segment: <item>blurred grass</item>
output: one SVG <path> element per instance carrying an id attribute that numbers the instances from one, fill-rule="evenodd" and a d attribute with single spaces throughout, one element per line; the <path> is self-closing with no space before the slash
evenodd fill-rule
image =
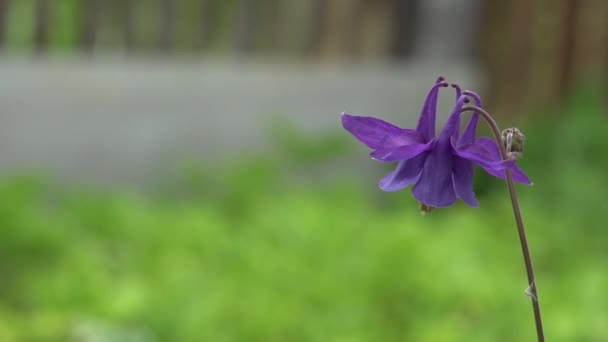
<path id="1" fill-rule="evenodd" d="M 409 192 L 370 194 L 359 179 L 342 179 L 331 184 L 309 185 L 292 183 L 285 170 L 310 168 L 346 153 L 346 134 L 309 141 L 292 131 L 276 136 L 282 149 L 275 156 L 260 156 L 224 166 L 221 172 L 206 169 L 194 170 L 184 181 L 180 195 L 146 196 L 131 193 L 67 190 L 36 178 L 21 177 L 5 180 L 0 186 L 0 341 L 471 341 L 533 341 L 535 335 L 529 302 L 523 294 L 526 283 L 521 253 L 503 182 L 481 176 L 477 185 L 481 208 L 475 209 L 460 205 L 421 217 Z M 597 98 L 586 93 L 574 99 L 555 124 L 545 120 L 528 124 L 526 157 L 520 162 L 536 185 L 519 189 L 535 264 L 548 341 L 608 341 L 608 273 L 607 230 L 608 205 L 603 192 L 606 178 L 608 136 L 602 133 L 608 126 Z"/>

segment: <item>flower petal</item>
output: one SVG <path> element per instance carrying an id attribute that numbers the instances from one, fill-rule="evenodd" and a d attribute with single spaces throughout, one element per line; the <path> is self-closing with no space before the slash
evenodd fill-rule
<path id="1" fill-rule="evenodd" d="M 420 133 L 425 141 L 428 141 L 435 138 L 436 112 L 437 110 L 437 100 L 439 88 L 448 86 L 449 85 L 440 78 L 436 84 L 431 88 L 427 96 L 420 115 L 416 130 Z"/>
<path id="2" fill-rule="evenodd" d="M 451 151 L 451 147 L 449 143 L 438 144 L 428 155 L 425 159 L 422 172 L 420 177 L 412 189 L 412 193 L 417 200 L 429 206 L 436 207 L 446 207 L 452 205 L 456 200 L 456 195 L 452 178 L 453 157 Z"/>
<path id="3" fill-rule="evenodd" d="M 379 186 L 381 190 L 389 192 L 401 190 L 414 183 L 419 179 L 426 156 L 427 153 L 423 153 L 409 160 L 404 160 L 400 162 L 395 170 L 389 173 L 380 181 Z"/>
<path id="4" fill-rule="evenodd" d="M 472 115 L 470 120 L 462 135 L 458 140 L 457 146 L 473 143 L 475 142 L 475 134 L 479 119 L 479 114 L 475 112 Z M 482 107 L 482 103 L 481 99 L 479 95 L 471 91 L 463 91 L 463 95 L 471 97 L 475 100 L 477 107 Z"/>
<path id="5" fill-rule="evenodd" d="M 516 164 L 510 168 L 512 172 L 511 171 L 514 182 L 522 183 L 527 185 L 531 185 L 533 184 L 526 174 Z M 489 167 L 485 167 L 481 166 L 485 171 L 491 175 L 501 179 L 506 179 L 506 173 L 505 169 L 496 169 Z"/>
<path id="6" fill-rule="evenodd" d="M 418 144 L 404 145 L 396 148 L 388 149 L 383 149 L 382 147 L 379 149 L 370 153 L 370 157 L 376 160 L 381 161 L 398 161 L 407 160 L 415 157 L 422 153 L 431 149 L 435 142 L 435 140 L 433 140 L 428 143 L 424 144 Z"/>
<path id="7" fill-rule="evenodd" d="M 385 150 L 389 151 L 407 145 L 420 144 L 424 143 L 422 136 L 417 132 L 413 130 L 409 130 L 399 135 L 387 135 L 383 138 L 381 140 L 377 149 L 381 150 Z"/>
<path id="8" fill-rule="evenodd" d="M 458 197 L 471 206 L 477 207 L 478 203 L 475 197 L 473 188 L 474 176 L 474 163 L 457 156 L 453 156 L 453 172 L 452 174 L 455 192 L 457 197 Z"/>
<path id="9" fill-rule="evenodd" d="M 447 120 L 441 133 L 438 139 L 449 146 L 449 142 L 454 135 L 455 131 L 460 130 L 460 120 L 461 110 L 465 102 L 469 100 L 467 96 L 461 96 L 455 104 L 450 115 Z"/>
<path id="10" fill-rule="evenodd" d="M 456 155 L 463 158 L 476 163 L 483 167 L 491 168 L 499 170 L 502 170 L 508 167 L 512 167 L 516 162 L 513 160 L 503 160 L 500 153 L 497 143 L 493 140 L 485 137 L 481 137 L 474 144 L 467 144 L 460 146 L 454 148 Z"/>
<path id="11" fill-rule="evenodd" d="M 517 166 L 514 160 L 502 161 L 502 159 L 498 145 L 494 140 L 486 137 L 482 137 L 477 139 L 476 143 L 460 147 L 455 150 L 458 155 L 464 158 L 478 163 L 485 171 L 494 176 L 502 179 L 506 179 L 505 168 L 511 168 L 514 181 L 529 185 L 533 184 L 524 171 Z M 470 147 L 474 145 L 476 147 Z"/>
<path id="12" fill-rule="evenodd" d="M 395 161 L 409 159 L 408 154 L 411 153 L 415 153 L 416 149 L 415 145 L 425 145 L 421 135 L 414 131 L 410 130 L 400 135 L 388 135 L 383 138 L 378 145 L 378 148 L 369 155 L 374 159 L 382 161 Z M 400 153 L 400 156 L 396 155 Z"/>
<path id="13" fill-rule="evenodd" d="M 343 113 L 341 119 L 343 127 L 357 139 L 373 149 L 378 148 L 381 140 L 388 135 L 397 136 L 411 130 L 406 130 L 384 121 L 373 117 L 355 116 Z"/>

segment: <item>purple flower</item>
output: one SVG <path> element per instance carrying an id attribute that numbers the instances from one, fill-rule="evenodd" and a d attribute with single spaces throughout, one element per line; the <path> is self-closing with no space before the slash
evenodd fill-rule
<path id="1" fill-rule="evenodd" d="M 376 118 L 350 115 L 346 113 L 342 113 L 342 125 L 350 133 L 373 150 L 370 155 L 375 160 L 386 162 L 398 162 L 397 168 L 385 176 L 380 182 L 379 187 L 385 191 L 398 191 L 414 183 L 412 194 L 420 202 L 431 207 L 445 207 L 453 205 L 458 197 L 471 206 L 478 206 L 473 190 L 474 164 L 478 165 L 491 175 L 501 178 L 506 178 L 506 168 L 511 168 L 514 180 L 526 184 L 532 184 L 524 172 L 516 166 L 514 160 L 502 160 L 499 148 L 494 140 L 484 137 L 476 138 L 475 134 L 479 118 L 479 114 L 473 114 L 465 130 L 460 135 L 460 113 L 469 96 L 474 98 L 478 106 L 482 106 L 478 94 L 466 91 L 462 93 L 456 85 L 457 100 L 452 111 L 438 138 L 435 134 L 435 127 L 438 93 L 440 88 L 449 86 L 441 77 L 431 89 L 424 104 L 416 129 L 403 129 Z"/>

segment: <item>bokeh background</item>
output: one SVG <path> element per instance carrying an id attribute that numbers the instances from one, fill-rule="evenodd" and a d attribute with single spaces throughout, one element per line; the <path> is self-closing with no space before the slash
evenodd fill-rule
<path id="1" fill-rule="evenodd" d="M 480 208 L 460 204 L 422 216 L 409 191 L 382 193 L 376 183 L 393 166 L 370 161 L 366 149 L 340 127 L 340 112 L 377 116 L 406 127 L 414 125 L 428 89 L 439 75 L 480 93 L 502 127 L 517 126 L 527 134 L 526 151 L 520 163 L 536 184 L 518 187 L 549 341 L 608 341 L 608 119 L 606 113 L 608 66 L 608 1 L 598 0 L 306 0 L 0 0 L 0 341 L 340 341 L 534 341 L 535 332 L 520 247 L 504 182 L 479 172 L 475 185 Z M 454 94 L 442 95 L 438 123 L 446 117 Z"/>

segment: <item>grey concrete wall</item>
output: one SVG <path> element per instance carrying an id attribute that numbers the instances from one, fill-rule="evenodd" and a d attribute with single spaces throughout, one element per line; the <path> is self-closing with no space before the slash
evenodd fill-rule
<path id="1" fill-rule="evenodd" d="M 340 130 L 339 116 L 342 111 L 381 117 L 406 126 L 414 126 L 427 90 L 440 74 L 469 88 L 476 88 L 479 84 L 478 72 L 473 66 L 460 64 L 430 64 L 423 61 L 399 66 L 373 65 L 367 64 L 333 66 L 230 62 L 199 62 L 179 60 L 108 59 L 30 60 L 3 57 L 0 61 L 0 175 L 28 170 L 42 170 L 67 181 L 101 184 L 136 185 L 171 174 L 177 162 L 189 159 L 198 159 L 211 163 L 218 163 L 242 153 L 261 149 L 269 144 L 264 134 L 266 126 L 273 115 L 281 114 L 311 135 L 323 131 Z M 446 115 L 448 103 L 453 100 L 452 95 L 442 97 L 442 116 Z"/>

